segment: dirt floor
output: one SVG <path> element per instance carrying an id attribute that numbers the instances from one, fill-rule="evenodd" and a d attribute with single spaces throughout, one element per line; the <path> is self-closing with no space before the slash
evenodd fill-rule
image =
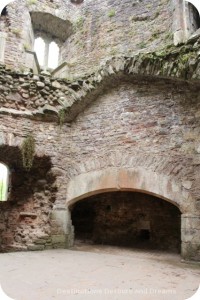
<path id="1" fill-rule="evenodd" d="M 0 283 L 5 293 L 11 298 L 15 300 L 47 300 L 54 299 L 58 300 L 69 299 L 69 300 L 80 299 L 88 300 L 93 299 L 104 300 L 116 300 L 120 299 L 129 300 L 150 300 L 162 300 L 166 299 L 173 300 L 183 300 L 189 298 L 197 291 L 200 281 L 200 265 L 182 263 L 179 255 L 161 252 L 129 249 L 107 246 L 96 246 L 79 244 L 72 250 L 50 250 L 39 252 L 24 252 L 0 254 Z"/>

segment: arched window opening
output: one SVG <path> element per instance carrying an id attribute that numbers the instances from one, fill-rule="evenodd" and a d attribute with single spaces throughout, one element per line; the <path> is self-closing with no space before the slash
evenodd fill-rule
<path id="1" fill-rule="evenodd" d="M 36 39 L 35 38 L 34 48 L 34 52 L 35 50 L 38 60 L 38 61 L 41 67 L 42 66 L 43 68 L 44 64 L 44 56 L 45 48 L 45 44 L 44 40 L 40 37 Z"/>
<path id="2" fill-rule="evenodd" d="M 198 29 L 200 28 L 200 16 L 198 11 L 195 6 L 190 3 L 188 5 L 189 15 L 189 19 L 192 33 L 193 32 L 194 32 Z"/>
<path id="3" fill-rule="evenodd" d="M 0 201 L 7 201 L 8 197 L 8 191 L 9 175 L 9 171 L 7 166 L 1 163 L 0 164 Z"/>
<path id="4" fill-rule="evenodd" d="M 59 58 L 59 49 L 58 45 L 54 42 L 51 42 L 49 46 L 49 53 L 48 62 L 48 66 L 50 69 L 54 69 L 58 66 Z"/>
<path id="5" fill-rule="evenodd" d="M 40 66 L 45 70 L 50 70 L 54 69 L 58 66 L 59 58 L 59 51 L 60 51 L 58 46 L 54 41 L 50 41 L 49 39 L 42 38 L 40 37 L 36 39 L 35 38 L 34 50 L 36 53 Z"/>

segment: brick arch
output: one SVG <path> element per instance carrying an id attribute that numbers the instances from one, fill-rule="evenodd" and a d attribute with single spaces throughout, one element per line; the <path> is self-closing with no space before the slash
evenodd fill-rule
<path id="1" fill-rule="evenodd" d="M 156 196 L 169 202 L 173 204 L 179 208 L 182 213 L 186 213 L 188 208 L 184 205 L 187 200 L 182 190 L 182 186 L 174 180 L 168 176 L 164 175 L 142 168 L 114 168 L 110 167 L 102 170 L 93 171 L 77 175 L 69 181 L 67 188 L 67 198 L 66 203 L 69 208 L 75 203 L 87 197 L 97 194 L 105 192 L 114 191 L 135 191 L 150 194 Z"/>

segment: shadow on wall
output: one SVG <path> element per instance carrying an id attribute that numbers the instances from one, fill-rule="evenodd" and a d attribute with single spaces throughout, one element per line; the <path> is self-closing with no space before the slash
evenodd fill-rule
<path id="1" fill-rule="evenodd" d="M 39 192 L 41 190 L 44 182 L 40 182 L 40 180 L 47 181 L 49 185 L 52 185 L 55 180 L 55 178 L 51 176 L 51 162 L 50 158 L 46 156 L 40 157 L 35 156 L 33 161 L 33 165 L 30 171 L 26 171 L 23 166 L 22 163 L 21 151 L 18 147 L 4 146 L 0 146 L 0 161 L 4 163 L 9 167 L 10 173 L 10 181 L 11 191 L 9 201 L 25 201 L 34 193 L 36 185 Z M 51 202 L 54 202 L 53 198 Z"/>
<path id="2" fill-rule="evenodd" d="M 34 158 L 33 165 L 30 171 L 26 171 L 23 167 L 22 163 L 21 152 L 18 147 L 4 146 L 0 146 L 0 161 L 4 163 L 9 167 L 10 173 L 10 193 L 7 201 L 0 202 L 0 237 L 1 251 L 6 251 L 12 249 L 22 249 L 26 250 L 26 246 L 32 242 L 33 242 L 37 235 L 37 232 L 45 231 L 48 235 L 50 223 L 49 216 L 56 198 L 57 189 L 55 183 L 55 176 L 52 175 L 51 170 L 51 162 L 50 158 L 46 156 L 40 157 L 35 156 Z"/>

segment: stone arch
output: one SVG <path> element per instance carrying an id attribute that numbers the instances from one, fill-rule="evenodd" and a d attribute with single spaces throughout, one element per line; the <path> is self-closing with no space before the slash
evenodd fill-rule
<path id="1" fill-rule="evenodd" d="M 67 189 L 67 196 L 66 205 L 70 208 L 74 203 L 83 199 L 87 197 L 100 193 L 112 191 L 135 191 L 144 193 L 156 196 L 173 204 L 179 208 L 182 213 L 186 211 L 186 208 L 184 207 L 185 197 L 183 193 L 181 185 L 168 176 L 159 174 L 158 173 L 141 168 L 132 168 L 128 169 L 124 168 L 106 168 L 108 169 L 99 170 L 81 174 L 71 179 L 68 184 Z"/>
<path id="2" fill-rule="evenodd" d="M 120 166 L 116 167 L 98 168 L 94 169 L 96 162 L 92 162 L 93 170 L 86 171 L 83 166 L 79 168 L 82 169 L 82 173 L 77 170 L 77 174 L 70 179 L 67 185 L 66 209 L 55 209 L 53 215 L 53 220 L 58 228 L 63 228 L 63 239 L 68 242 L 66 247 L 72 246 L 74 242 L 74 228 L 72 224 L 71 214 L 74 204 L 90 196 L 97 194 L 114 191 L 129 191 L 146 193 L 171 203 L 177 207 L 181 213 L 181 254 L 184 259 L 199 260 L 198 248 L 199 246 L 199 229 L 196 229 L 199 218 L 195 211 L 193 198 L 190 192 L 185 190 L 179 176 L 178 180 L 174 180 L 174 176 L 167 175 L 162 172 L 153 171 L 148 168 L 141 167 L 128 167 L 124 165 L 122 161 Z M 105 164 L 109 165 L 109 157 Z"/>

